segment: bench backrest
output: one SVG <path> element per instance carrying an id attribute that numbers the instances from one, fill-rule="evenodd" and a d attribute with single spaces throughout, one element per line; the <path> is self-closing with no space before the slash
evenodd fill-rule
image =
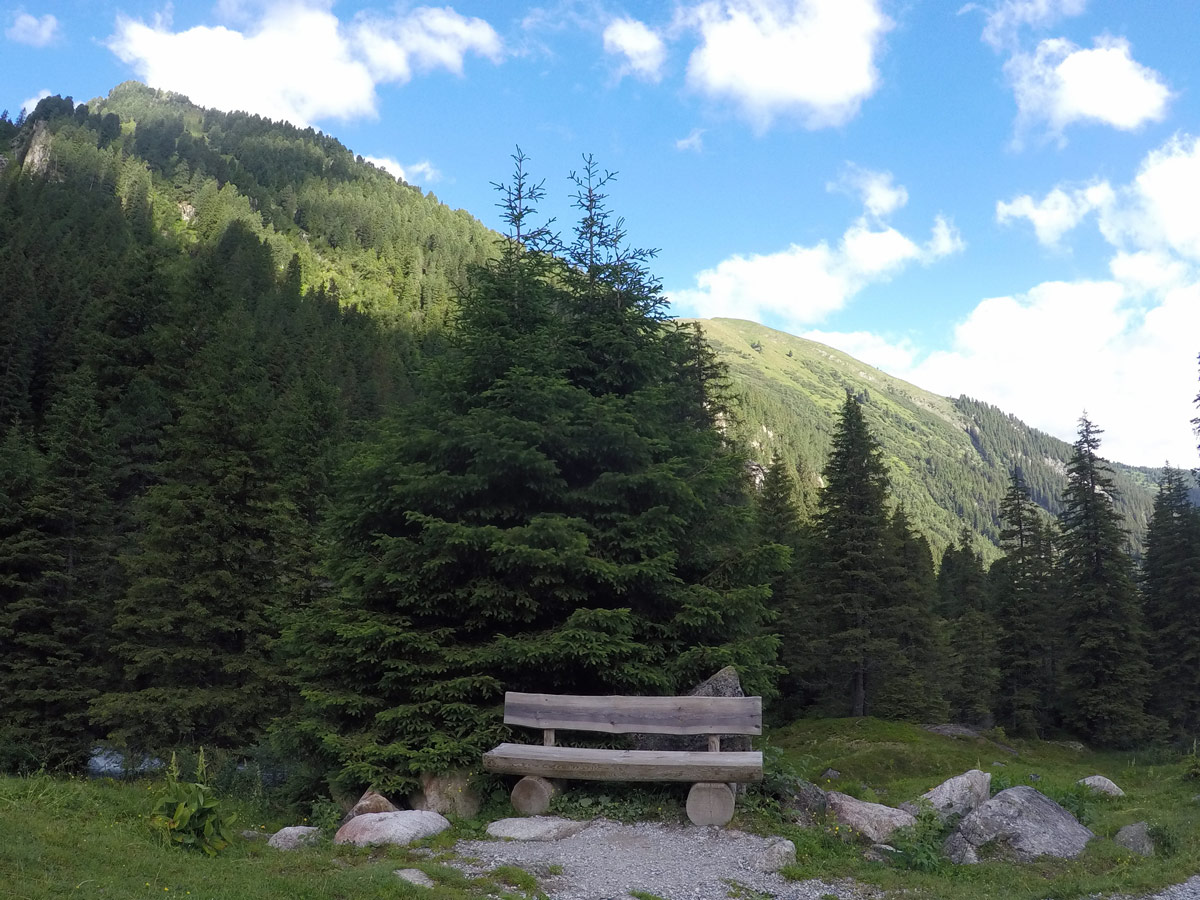
<path id="1" fill-rule="evenodd" d="M 554 729 L 611 733 L 636 733 L 681 735 L 722 734 L 758 735 L 762 732 L 762 697 L 677 697 L 591 696 L 506 692 L 504 723 L 548 730 Z"/>

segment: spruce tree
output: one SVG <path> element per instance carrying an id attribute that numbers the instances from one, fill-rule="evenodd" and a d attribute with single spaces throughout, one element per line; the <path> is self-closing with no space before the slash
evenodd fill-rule
<path id="1" fill-rule="evenodd" d="M 1180 471 L 1167 467 L 1161 480 L 1146 538 L 1146 549 L 1142 564 L 1141 583 L 1147 630 L 1147 647 L 1153 675 L 1150 709 L 1165 721 L 1176 736 L 1193 738 L 1200 734 L 1200 516 L 1190 500 L 1187 479 Z"/>
<path id="2" fill-rule="evenodd" d="M 862 716 L 874 713 L 875 688 L 885 662 L 894 656 L 895 644 L 880 615 L 889 593 L 889 521 L 886 507 L 888 481 L 880 447 L 869 432 L 859 402 L 847 391 L 834 436 L 820 495 L 820 507 L 815 521 L 816 555 L 812 572 L 816 593 L 826 613 L 819 655 L 826 665 L 826 695 L 828 708 L 836 715 Z"/>
<path id="3" fill-rule="evenodd" d="M 1057 576 L 1049 523 L 1031 499 L 1020 471 L 1013 469 L 1008 490 L 1001 504 L 1001 545 L 1007 555 L 993 565 L 989 574 L 998 630 L 1000 680 L 995 710 L 1001 725 L 1015 734 L 1036 735 L 1053 722 L 1057 651 L 1063 629 L 1056 589 Z"/>
<path id="4" fill-rule="evenodd" d="M 588 164 L 577 183 L 581 219 L 573 244 L 562 249 L 532 220 L 542 189 L 528 177 L 520 155 L 502 207 L 511 230 L 498 260 L 474 274 L 446 353 L 427 364 L 420 401 L 400 413 L 349 465 L 333 514 L 330 565 L 336 593 L 291 630 L 305 705 L 288 732 L 322 758 L 340 785 L 409 786 L 419 773 L 469 765 L 506 733 L 498 715 L 504 690 L 671 694 L 723 665 L 737 665 L 748 692 L 770 692 L 778 638 L 762 627 L 779 548 L 757 552 L 744 461 L 717 432 L 712 356 L 694 330 L 665 321 L 657 283 L 645 270 L 646 255 L 624 247 L 619 221 L 607 215 L 594 167 Z"/>
<path id="5" fill-rule="evenodd" d="M 1080 419 L 1079 433 L 1068 468 L 1068 486 L 1063 497 L 1062 528 L 1062 561 L 1066 590 L 1066 632 L 1069 637 L 1064 675 L 1066 720 L 1087 739 L 1106 746 L 1130 746 L 1147 734 L 1145 706 L 1150 681 L 1143 642 L 1142 621 L 1123 524 L 1114 507 L 1114 489 L 1110 469 L 1098 454 L 1101 431 L 1085 416 Z"/>
<path id="6" fill-rule="evenodd" d="M 990 728 L 994 721 L 994 712 L 999 675 L 995 621 L 990 612 L 986 576 L 981 555 L 973 549 L 971 532 L 964 528 L 957 544 L 946 551 L 939 574 L 939 591 L 944 609 L 955 610 L 954 617 L 946 623 L 948 648 L 945 686 L 953 720 Z"/>

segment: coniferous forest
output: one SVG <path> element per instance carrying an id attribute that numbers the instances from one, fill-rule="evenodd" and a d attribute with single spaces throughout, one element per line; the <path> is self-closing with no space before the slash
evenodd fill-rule
<path id="1" fill-rule="evenodd" d="M 99 741 L 141 752 L 203 746 L 252 753 L 269 745 L 315 780 L 343 789 L 411 787 L 419 774 L 468 766 L 505 735 L 500 712 L 504 690 L 649 694 L 681 693 L 726 664 L 737 668 L 747 693 L 762 693 L 771 718 L 866 716 L 998 726 L 1013 734 L 1069 735 L 1112 748 L 1200 737 L 1200 521 L 1188 472 L 1132 470 L 1104 460 L 1101 425 L 1084 418 L 1061 472 L 1047 449 L 1027 466 L 995 464 L 1013 426 L 997 411 L 962 397 L 960 439 L 976 456 L 900 448 L 887 431 L 903 418 L 877 394 L 844 389 L 818 428 L 761 441 L 799 402 L 747 379 L 706 339 L 704 325 L 671 319 L 648 252 L 631 247 L 608 195 L 617 185 L 590 157 L 565 183 L 578 223 L 555 234 L 538 211 L 549 188 L 518 150 L 500 196 L 505 235 L 364 163 L 331 137 L 244 114 L 207 111 L 131 82 L 86 105 L 53 96 L 17 122 L 0 121 L 0 770 L 79 767 Z M 972 492 L 968 470 L 994 494 Z"/>

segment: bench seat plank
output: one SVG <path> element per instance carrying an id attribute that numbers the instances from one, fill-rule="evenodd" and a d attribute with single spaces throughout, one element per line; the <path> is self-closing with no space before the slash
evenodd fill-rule
<path id="1" fill-rule="evenodd" d="M 505 697 L 504 720 L 506 724 L 545 729 L 588 731 L 613 734 L 628 733 L 688 735 L 721 734 L 761 735 L 762 707 L 761 697 L 647 697 L 566 695 L 508 692 Z"/>
<path id="2" fill-rule="evenodd" d="M 737 752 L 647 751 L 557 747 L 504 743 L 483 755 L 484 770 L 498 774 L 534 775 L 550 778 L 593 780 L 712 782 L 748 782 L 762 780 L 762 755 L 758 752 Z"/>

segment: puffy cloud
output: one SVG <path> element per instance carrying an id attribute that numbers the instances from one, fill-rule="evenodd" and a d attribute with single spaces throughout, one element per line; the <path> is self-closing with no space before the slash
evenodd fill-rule
<path id="1" fill-rule="evenodd" d="M 1103 450 L 1107 457 L 1134 464 L 1161 465 L 1166 459 L 1186 467 L 1195 463 L 1195 444 L 1189 426 L 1195 389 L 1195 335 L 1200 332 L 1200 283 L 1169 289 L 1161 303 L 1146 309 L 1128 287 L 1115 281 L 1043 282 L 1024 295 L 985 299 L 956 327 L 952 349 L 931 354 L 916 366 L 890 371 L 926 388 L 952 395 L 963 393 L 996 404 L 1034 426 L 1071 441 L 1079 414 L 1086 408 L 1096 424 L 1107 430 Z"/>
<path id="2" fill-rule="evenodd" d="M 703 316 L 727 316 L 759 320 L 766 318 L 780 319 L 790 328 L 815 324 L 842 307 L 856 294 L 870 284 L 887 281 L 912 263 L 928 264 L 962 249 L 963 241 L 952 224 L 940 216 L 935 219 L 929 240 L 922 245 L 880 220 L 879 210 L 892 211 L 908 199 L 903 187 L 893 186 L 891 174 L 852 169 L 864 200 L 864 214 L 852 223 L 834 247 L 824 240 L 812 246 L 793 245 L 773 254 L 735 255 L 697 274 L 695 287 L 671 292 L 671 304 Z"/>
<path id="3" fill-rule="evenodd" d="M 868 213 L 879 218 L 885 217 L 907 204 L 908 196 L 905 187 L 894 185 L 893 173 L 868 170 L 849 164 L 839 181 L 826 185 L 828 190 L 841 190 L 858 195 Z"/>
<path id="4" fill-rule="evenodd" d="M 666 48 L 662 38 L 642 22 L 631 18 L 618 18 L 608 24 L 603 33 L 604 48 L 607 53 L 623 56 L 624 60 L 620 70 L 621 75 L 630 74 L 647 81 L 658 82 L 661 78 L 662 68 L 666 58 Z"/>
<path id="5" fill-rule="evenodd" d="M 404 165 L 392 157 L 363 156 L 365 161 L 387 172 L 396 178 L 410 184 L 431 184 L 441 179 L 441 173 L 430 161 L 425 160 L 409 165 Z"/>
<path id="6" fill-rule="evenodd" d="M 56 16 L 49 14 L 38 17 L 22 11 L 17 11 L 12 14 L 11 25 L 5 30 L 5 36 L 10 40 L 35 47 L 45 47 L 55 41 L 60 33 L 60 26 Z"/>
<path id="7" fill-rule="evenodd" d="M 1049 26 L 1064 18 L 1076 16 L 1084 11 L 1087 0 L 1003 0 L 994 6 L 986 9 L 987 17 L 982 37 L 984 41 L 998 49 L 1005 49 L 1017 43 L 1019 33 L 1022 28 L 1037 28 Z M 983 8 L 971 3 L 959 12 Z"/>
<path id="8" fill-rule="evenodd" d="M 875 61 L 884 36 L 893 25 L 876 0 L 709 0 L 691 9 L 686 18 L 700 34 L 700 43 L 688 61 L 688 84 L 710 97 L 732 100 L 758 128 L 765 128 L 779 115 L 794 116 L 810 129 L 841 125 L 855 116 L 863 100 L 872 95 L 880 83 Z"/>
<path id="9" fill-rule="evenodd" d="M 1029 195 L 1021 195 L 1008 202 L 1003 201 L 997 202 L 996 215 L 999 222 L 1004 225 L 1015 219 L 1027 219 L 1033 226 L 1038 239 L 1043 244 L 1049 246 L 1056 245 L 1063 235 L 1076 227 L 1089 212 L 1109 206 L 1114 200 L 1113 190 L 1107 182 L 1098 182 L 1069 192 L 1059 187 L 1054 188 L 1040 201 L 1036 201 Z"/>
<path id="10" fill-rule="evenodd" d="M 694 128 L 686 137 L 676 140 L 675 147 L 677 150 L 699 152 L 703 150 L 703 136 L 706 130 L 698 128 Z"/>
<path id="11" fill-rule="evenodd" d="M 918 355 L 918 349 L 908 340 L 891 341 L 884 337 L 866 331 L 846 332 L 812 330 L 804 332 L 802 336 L 838 349 L 869 365 L 889 373 L 908 372 Z"/>
<path id="12" fill-rule="evenodd" d="M 1101 231 L 1109 241 L 1123 248 L 1155 250 L 1174 253 L 1191 261 L 1200 261 L 1200 181 L 1200 138 L 1177 134 L 1163 146 L 1147 155 L 1131 185 L 1122 191 L 1122 202 L 1107 209 L 1100 219 Z"/>
<path id="13" fill-rule="evenodd" d="M 349 119 L 376 114 L 378 83 L 408 81 L 414 72 L 442 68 L 460 74 L 465 54 L 473 52 L 497 62 L 502 54 L 500 39 L 484 20 L 462 17 L 452 9 L 423 7 L 395 17 L 361 17 L 347 27 L 324 5 L 312 0 L 288 0 L 268 5 L 256 21 L 243 32 L 220 26 L 199 26 L 177 33 L 159 20 L 150 25 L 121 16 L 107 46 L 151 85 L 183 93 L 199 104 L 224 109 L 239 109 L 303 125 L 325 118 Z"/>
<path id="14" fill-rule="evenodd" d="M 1077 122 L 1102 123 L 1127 132 L 1150 122 L 1164 118 L 1171 94 L 1158 73 L 1136 62 L 1131 56 L 1129 43 L 1121 37 L 1099 37 L 1092 49 L 1082 49 L 1063 38 L 1042 40 L 1033 53 L 1017 53 L 1006 63 L 1005 70 L 1013 87 L 1018 107 L 1018 132 L 1043 122 L 1052 135 L 1061 136 L 1066 127 Z"/>

